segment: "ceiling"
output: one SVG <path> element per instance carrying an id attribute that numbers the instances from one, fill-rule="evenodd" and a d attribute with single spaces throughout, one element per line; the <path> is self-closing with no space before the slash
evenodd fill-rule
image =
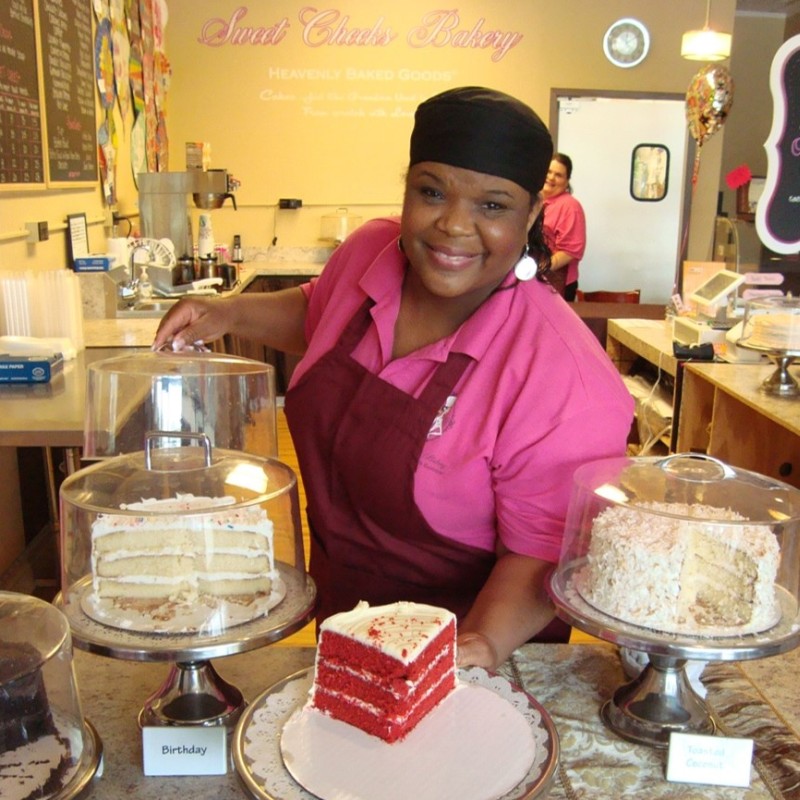
<path id="1" fill-rule="evenodd" d="M 791 16 L 800 12 L 800 0 L 737 0 L 736 5 L 737 11 L 742 11 L 764 13 L 772 13 L 783 14 L 787 16 Z"/>

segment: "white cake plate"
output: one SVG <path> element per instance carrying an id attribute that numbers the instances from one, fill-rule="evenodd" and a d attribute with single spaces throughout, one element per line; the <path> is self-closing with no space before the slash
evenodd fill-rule
<path id="1" fill-rule="evenodd" d="M 249 651 L 280 640 L 300 630 L 313 618 L 316 596 L 316 587 L 312 578 L 302 571 L 282 562 L 276 562 L 277 581 L 281 586 L 282 599 L 266 613 L 248 621 L 224 627 L 217 631 L 164 629 L 157 632 L 127 629 L 118 625 L 101 622 L 85 599 L 91 588 L 90 575 L 72 587 L 68 604 L 59 593 L 53 603 L 67 616 L 76 646 L 89 652 L 119 659 L 150 662 L 173 662 L 164 683 L 146 701 L 138 716 L 140 726 L 225 726 L 231 733 L 246 706 L 246 701 L 238 688 L 224 681 L 215 671 L 209 659 Z"/>
<path id="2" fill-rule="evenodd" d="M 343 798 L 350 800 L 383 800 L 401 798 L 459 797 L 474 800 L 530 800 L 544 796 L 554 784 L 559 757 L 558 735 L 549 714 L 531 696 L 501 676 L 473 667 L 459 670 L 459 683 L 466 684 L 430 713 L 406 739 L 390 745 L 355 728 L 304 708 L 313 678 L 313 668 L 300 671 L 271 686 L 250 705 L 237 726 L 232 745 L 234 763 L 244 788 L 255 800 L 303 800 Z M 518 779 L 515 772 L 521 757 L 524 762 Z M 480 788 L 473 779 L 478 771 Z M 528 740 L 533 746 L 530 758 Z"/>
<path id="3" fill-rule="evenodd" d="M 709 637 L 659 631 L 627 623 L 602 612 L 586 601 L 580 592 L 577 578 L 586 562 L 584 558 L 557 568 L 550 577 L 549 591 L 559 617 L 590 635 L 632 650 L 646 653 L 650 661 L 636 679 L 618 688 L 611 699 L 602 706 L 600 713 L 605 724 L 626 740 L 661 748 L 668 747 L 671 733 L 713 734 L 716 728 L 710 709 L 692 687 L 684 671 L 687 660 L 714 661 L 735 661 L 761 658 L 789 651 L 800 643 L 800 611 L 794 597 L 782 587 L 777 587 L 781 618 L 773 627 L 758 633 Z"/>

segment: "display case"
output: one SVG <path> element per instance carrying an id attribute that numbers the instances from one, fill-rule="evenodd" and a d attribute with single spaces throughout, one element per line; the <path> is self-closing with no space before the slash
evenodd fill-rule
<path id="1" fill-rule="evenodd" d="M 297 484 L 293 471 L 279 461 L 211 447 L 205 434 L 147 433 L 144 450 L 102 461 L 68 477 L 61 487 L 62 552 L 62 600 L 67 608 L 79 607 L 86 616 L 111 629 L 145 633 L 194 634 L 215 638 L 230 628 L 267 615 L 283 601 L 287 590 L 285 573 L 305 574 Z M 188 446 L 171 446 L 176 435 Z"/>
<path id="2" fill-rule="evenodd" d="M 87 398 L 83 459 L 94 459 L 141 451 L 145 434 L 152 431 L 203 432 L 209 437 L 212 446 L 266 457 L 277 456 L 277 430 L 274 367 L 246 358 L 190 349 L 178 352 L 162 351 L 129 354 L 91 363 L 87 368 Z M 172 444 L 178 446 L 184 443 L 177 437 Z"/>
<path id="3" fill-rule="evenodd" d="M 73 798 L 83 794 L 97 770 L 102 749 L 100 740 L 92 726 L 84 719 L 72 663 L 72 642 L 68 623 L 62 614 L 51 605 L 35 597 L 8 592 L 0 592 L 0 796 L 7 800 L 20 800 L 24 798 Z"/>
<path id="4" fill-rule="evenodd" d="M 682 676 L 686 659 L 731 660 L 759 658 L 796 647 L 800 633 L 800 491 L 784 483 L 731 466 L 708 456 L 682 454 L 663 458 L 616 458 L 589 463 L 576 470 L 559 564 L 551 582 L 551 593 L 561 616 L 584 631 L 649 655 L 649 665 L 637 681 L 621 689 L 604 708 L 604 718 L 621 736 L 665 747 L 671 731 L 707 733 L 714 731 L 712 716 Z"/>

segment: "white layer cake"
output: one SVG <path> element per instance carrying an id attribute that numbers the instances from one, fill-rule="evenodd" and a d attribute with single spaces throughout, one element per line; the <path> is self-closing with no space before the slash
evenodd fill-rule
<path id="1" fill-rule="evenodd" d="M 262 507 L 231 508 L 235 498 L 209 498 L 182 495 L 174 499 L 144 501 L 123 507 L 124 511 L 146 511 L 147 515 L 115 514 L 99 514 L 92 527 L 92 555 L 91 559 L 93 591 L 98 599 L 112 599 L 123 604 L 157 605 L 168 601 L 191 603 L 203 597 L 225 598 L 244 603 L 270 593 L 274 574 L 273 525 Z M 197 509 L 215 508 L 211 513 L 198 514 Z"/>
<path id="2" fill-rule="evenodd" d="M 589 602 L 603 612 L 626 622 L 667 631 L 712 636 L 736 631 L 753 632 L 771 628 L 780 618 L 775 582 L 780 556 L 779 544 L 770 528 L 764 525 L 728 524 L 745 519 L 733 511 L 701 505 L 653 502 L 635 509 L 621 506 L 608 508 L 594 519 L 581 592 Z"/>
<path id="3" fill-rule="evenodd" d="M 751 345 L 779 351 L 785 350 L 800 351 L 800 313 L 796 314 L 788 312 L 769 312 L 754 314 L 750 317 L 750 324 L 751 332 L 747 341 Z"/>

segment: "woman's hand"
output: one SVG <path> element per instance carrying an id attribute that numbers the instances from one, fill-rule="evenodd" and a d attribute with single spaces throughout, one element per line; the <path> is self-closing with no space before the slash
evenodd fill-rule
<path id="1" fill-rule="evenodd" d="M 169 310 L 162 319 L 156 333 L 152 348 L 156 350 L 168 345 L 176 351 L 220 338 L 230 329 L 230 309 L 228 301 L 219 299 L 184 298 Z"/>
<path id="2" fill-rule="evenodd" d="M 476 666 L 489 670 L 495 670 L 498 664 L 497 652 L 493 644 L 484 634 L 473 632 L 457 635 L 456 646 L 456 663 L 457 667 Z"/>
<path id="3" fill-rule="evenodd" d="M 265 344 L 283 352 L 302 355 L 306 350 L 305 325 L 307 302 L 301 286 L 279 291 L 243 293 L 224 298 L 183 298 L 162 319 L 154 339 L 153 350 L 168 345 L 174 350 L 179 350 L 199 342 L 208 342 L 230 334 Z"/>

